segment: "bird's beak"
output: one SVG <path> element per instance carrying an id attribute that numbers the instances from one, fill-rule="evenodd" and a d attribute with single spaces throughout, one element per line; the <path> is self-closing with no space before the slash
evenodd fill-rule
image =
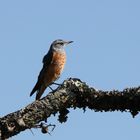
<path id="1" fill-rule="evenodd" d="M 66 41 L 66 45 L 67 44 L 73 43 L 73 41 Z"/>

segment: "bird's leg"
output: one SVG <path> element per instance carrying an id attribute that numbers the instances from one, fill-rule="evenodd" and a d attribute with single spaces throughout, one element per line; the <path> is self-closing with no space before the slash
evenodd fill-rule
<path id="1" fill-rule="evenodd" d="M 48 86 L 53 92 L 54 90 L 51 86 Z"/>
<path id="2" fill-rule="evenodd" d="M 61 84 L 53 82 L 52 84 L 60 86 Z"/>
<path id="3" fill-rule="evenodd" d="M 52 83 L 52 84 L 60 86 L 61 84 L 53 82 Z M 60 76 L 59 75 L 55 81 L 59 79 Z"/>

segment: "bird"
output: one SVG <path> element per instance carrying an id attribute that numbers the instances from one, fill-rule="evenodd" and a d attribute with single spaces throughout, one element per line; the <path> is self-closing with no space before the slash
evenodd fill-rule
<path id="1" fill-rule="evenodd" d="M 66 62 L 66 57 L 65 46 L 73 42 L 74 41 L 67 41 L 60 39 L 56 39 L 58 40 L 53 41 L 48 52 L 43 58 L 42 63 L 43 63 L 43 67 L 40 72 L 38 78 L 38 79 L 35 85 L 30 94 L 31 97 L 35 92 L 36 94 L 36 100 L 39 100 L 46 89 L 46 88 L 51 86 L 60 76 L 64 68 L 64 66 Z"/>

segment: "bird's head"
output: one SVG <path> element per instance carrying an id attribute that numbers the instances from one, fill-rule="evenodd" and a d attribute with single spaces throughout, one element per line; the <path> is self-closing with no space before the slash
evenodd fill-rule
<path id="1" fill-rule="evenodd" d="M 53 42 L 51 45 L 51 49 L 57 51 L 63 51 L 65 46 L 73 42 L 74 41 L 66 41 L 59 39 L 58 39 L 54 41 Z"/>

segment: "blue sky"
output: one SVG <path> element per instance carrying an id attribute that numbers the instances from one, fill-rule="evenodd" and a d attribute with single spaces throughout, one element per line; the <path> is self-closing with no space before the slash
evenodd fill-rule
<path id="1" fill-rule="evenodd" d="M 22 1 L 16 0 L 7 0 L 3 1 L 0 1 L 0 61 L 1 65 L 0 74 L 1 93 L 0 104 L 0 116 L 4 116 L 8 113 L 13 112 L 25 106 L 33 101 L 34 97 L 29 98 L 29 94 L 33 87 L 37 79 L 39 72 L 42 67 L 42 58 L 47 52 L 52 41 L 59 38 L 75 41 L 66 48 L 67 56 L 67 63 L 64 71 L 59 81 L 61 83 L 65 79 L 69 77 L 75 77 L 79 78 L 95 88 L 105 90 L 121 89 L 128 87 L 140 86 L 140 78 L 139 74 L 140 68 L 139 62 L 140 58 L 139 54 L 140 50 L 140 0 L 85 0 L 87 1 L 75 0 L 68 1 L 62 0 L 39 0 L 26 0 Z M 32 139 L 36 140 L 40 139 L 44 140 L 47 139 L 54 140 L 58 139 L 65 140 L 78 139 L 82 140 L 89 139 L 96 139 L 100 140 L 105 139 L 109 140 L 128 139 L 126 140 L 137 139 L 140 137 L 140 114 L 133 119 L 129 113 L 112 112 L 104 113 L 99 113 L 87 110 L 84 114 L 82 110 L 76 109 L 78 110 L 71 110 L 68 121 L 64 124 L 59 124 L 56 117 L 49 118 L 49 123 L 54 123 L 58 125 L 51 136 L 42 134 L 39 130 L 33 130 L 34 135 L 28 130 L 12 138 L 14 140 Z M 50 91 L 46 90 L 46 94 Z"/>

